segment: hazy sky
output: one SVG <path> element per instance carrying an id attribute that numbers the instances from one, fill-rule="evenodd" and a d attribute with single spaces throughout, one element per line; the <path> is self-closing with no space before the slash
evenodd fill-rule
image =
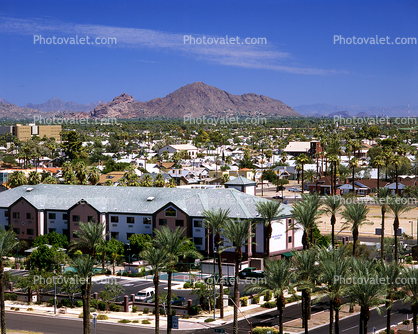
<path id="1" fill-rule="evenodd" d="M 124 92 L 142 101 L 164 96 L 189 83 L 200 81 L 235 94 L 256 93 L 276 98 L 291 106 L 318 103 L 373 106 L 418 105 L 418 1 L 218 1 L 175 0 L 165 1 L 17 1 L 3 0 L 0 4 L 0 97 L 18 105 L 29 103 L 41 103 L 53 97 L 81 103 L 109 100 Z M 69 42 L 75 37 L 88 38 L 92 44 L 97 37 L 116 38 L 116 44 L 110 45 L 85 44 L 65 45 L 64 38 Z M 261 38 L 261 44 L 236 44 L 237 35 L 241 43 L 247 38 Z M 220 44 L 226 36 L 236 38 L 228 44 Z M 408 46 L 405 40 L 397 39 L 413 37 Z M 370 45 L 378 35 L 378 43 L 386 43 Z M 345 43 L 336 40 L 340 36 L 345 39 Z M 57 44 L 46 44 L 54 38 Z M 184 42 L 190 35 L 194 40 Z"/>

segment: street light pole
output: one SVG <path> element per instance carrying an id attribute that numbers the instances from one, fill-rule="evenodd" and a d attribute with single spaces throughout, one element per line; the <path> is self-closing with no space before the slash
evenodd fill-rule
<path id="1" fill-rule="evenodd" d="M 130 243 L 127 243 L 128 247 L 128 254 L 129 268 L 129 273 L 131 271 L 130 268 L 131 270 L 130 265 L 130 261 L 131 263 L 130 258 L 130 251 L 131 251 L 130 247 Z"/>
<path id="2" fill-rule="evenodd" d="M 214 256 L 213 261 L 214 265 L 213 282 L 213 295 L 214 303 L 213 307 L 214 313 L 214 320 L 216 317 L 216 297 L 215 280 L 216 280 L 215 275 L 216 260 L 215 259 L 215 248 L 213 254 Z M 219 278 L 219 274 L 218 272 L 218 276 Z"/>
<path id="3" fill-rule="evenodd" d="M 56 292 L 57 294 L 56 285 L 56 276 L 54 276 L 54 314 L 56 314 L 57 302 L 56 304 L 57 299 Z"/>

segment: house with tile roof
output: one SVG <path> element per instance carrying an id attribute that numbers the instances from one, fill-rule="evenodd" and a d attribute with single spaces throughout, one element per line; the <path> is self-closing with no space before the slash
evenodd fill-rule
<path id="1" fill-rule="evenodd" d="M 204 228 L 203 215 L 205 210 L 229 209 L 230 219 L 250 219 L 257 223 L 255 229 L 255 235 L 251 241 L 256 243 L 245 247 L 245 261 L 249 262 L 253 258 L 263 258 L 267 255 L 264 243 L 265 227 L 256 209 L 256 204 L 269 200 L 244 193 L 232 188 L 196 189 L 141 187 L 113 187 L 70 185 L 56 185 L 40 184 L 31 186 L 21 186 L 0 193 L 0 227 L 13 229 L 19 238 L 30 243 L 39 235 L 43 235 L 53 231 L 66 235 L 71 241 L 77 236 L 73 233 L 78 230 L 80 222 L 95 222 L 105 225 L 108 238 L 112 237 L 126 243 L 132 234 L 148 234 L 152 236 L 154 230 L 166 226 L 172 229 L 179 227 L 185 228 L 184 235 L 193 239 L 197 249 L 207 256 L 213 251 L 213 239 L 208 230 Z M 274 221 L 272 237 L 270 241 L 270 256 L 278 256 L 302 247 L 302 230 L 289 230 L 289 226 L 292 222 L 290 206 L 284 205 L 281 217 Z M 229 261 L 233 261 L 233 252 L 225 250 L 225 256 Z"/>

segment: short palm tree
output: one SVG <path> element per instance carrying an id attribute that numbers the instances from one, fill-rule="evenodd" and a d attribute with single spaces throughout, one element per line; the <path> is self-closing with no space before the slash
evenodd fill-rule
<path id="1" fill-rule="evenodd" d="M 360 325 L 359 323 L 360 333 L 368 334 L 368 322 L 370 318 L 370 308 L 375 307 L 380 311 L 379 305 L 384 301 L 385 285 L 383 284 L 375 284 L 376 277 L 383 277 L 379 275 L 379 271 L 380 262 L 375 262 L 355 258 L 353 259 L 352 274 L 352 280 L 354 284 L 349 285 L 348 294 L 351 300 L 357 303 L 360 307 Z"/>
<path id="2" fill-rule="evenodd" d="M 388 207 L 390 214 L 391 212 L 394 216 L 394 221 L 393 225 L 394 233 L 394 243 L 395 253 L 394 257 L 397 264 L 398 261 L 398 232 L 397 234 L 399 227 L 399 217 L 405 213 L 411 210 L 413 208 L 408 206 L 408 201 L 396 195 L 390 199 L 388 203 Z"/>
<path id="3" fill-rule="evenodd" d="M 238 305 L 239 301 L 238 294 L 238 280 L 239 266 L 243 259 L 242 247 L 249 246 L 250 244 L 249 239 L 253 236 L 252 229 L 253 226 L 250 220 L 231 220 L 227 221 L 223 230 L 223 235 L 232 246 L 223 246 L 222 249 L 235 248 L 235 268 L 234 291 L 234 311 L 233 330 L 233 334 L 238 334 Z"/>
<path id="4" fill-rule="evenodd" d="M 90 222 L 86 223 L 80 222 L 79 225 L 80 231 L 75 231 L 76 237 L 79 239 L 72 242 L 71 248 L 87 248 L 90 254 L 94 257 L 96 253 L 97 248 L 101 246 L 104 243 L 106 234 L 105 233 L 105 225 L 98 223 Z"/>
<path id="5" fill-rule="evenodd" d="M 402 291 L 406 294 L 406 298 L 404 300 L 405 303 L 411 303 L 411 309 L 413 317 L 412 316 L 413 322 L 414 334 L 417 334 L 417 328 L 418 306 L 418 269 L 413 267 L 404 268 L 402 272 L 402 276 L 405 282 L 402 287 Z"/>
<path id="6" fill-rule="evenodd" d="M 346 247 L 340 247 L 337 249 L 332 249 L 330 250 L 322 247 L 318 249 L 318 266 L 321 268 L 319 274 L 319 282 L 323 284 L 328 296 L 330 300 L 330 334 L 334 333 L 339 334 L 339 311 L 341 307 L 341 298 L 348 292 L 348 287 L 343 280 L 337 279 L 335 277 L 342 278 L 347 277 L 351 267 L 351 260 L 348 256 Z M 335 324 L 334 321 L 334 311 L 335 313 Z M 335 327 L 333 332 L 333 326 Z"/>
<path id="7" fill-rule="evenodd" d="M 4 278 L 4 267 L 3 258 L 13 251 L 18 244 L 18 241 L 14 238 L 16 238 L 16 234 L 11 230 L 4 230 L 0 227 L 0 302 L 1 334 L 6 334 L 6 323 L 5 314 L 4 293 L 4 289 L 5 285 Z"/>
<path id="8" fill-rule="evenodd" d="M 284 296 L 284 291 L 292 289 L 291 281 L 293 277 L 293 274 L 291 270 L 291 264 L 286 259 L 278 260 L 271 260 L 267 259 L 264 270 L 264 279 L 259 280 L 259 282 L 249 285 L 245 290 L 251 293 L 267 293 L 272 291 L 276 297 L 276 304 L 279 315 L 279 333 L 283 334 L 283 313 L 286 303 Z"/>
<path id="9" fill-rule="evenodd" d="M 41 183 L 41 176 L 38 172 L 34 171 L 31 171 L 29 174 L 28 180 L 28 184 L 33 185 L 35 185 Z"/>
<path id="10" fill-rule="evenodd" d="M 333 248 L 334 248 L 335 240 L 335 231 L 336 215 L 340 213 L 342 205 L 342 197 L 338 195 L 331 196 L 327 195 L 326 195 L 325 199 L 323 202 L 323 212 L 327 214 L 327 215 L 331 215 L 331 222 L 330 220 L 332 230 L 331 233 L 331 243 Z"/>
<path id="11" fill-rule="evenodd" d="M 154 244 L 153 246 L 148 248 L 140 253 L 140 257 L 144 259 L 151 268 L 154 275 L 153 280 L 155 291 L 155 333 L 159 334 L 159 314 L 160 316 L 159 307 L 159 275 L 161 271 L 167 264 L 170 261 L 167 247 L 158 247 Z"/>
<path id="12" fill-rule="evenodd" d="M 308 320 L 310 319 L 311 309 L 311 290 L 315 285 L 314 283 L 317 278 L 317 273 L 318 269 L 315 265 L 317 258 L 317 254 L 316 249 L 312 248 L 305 250 L 296 252 L 295 250 L 293 253 L 294 267 L 296 270 L 296 277 L 298 284 L 298 288 L 302 289 L 302 326 L 305 330 L 306 334 L 308 333 Z"/>
<path id="13" fill-rule="evenodd" d="M 270 241 L 272 233 L 272 224 L 273 220 L 278 218 L 283 210 L 280 202 L 272 201 L 261 201 L 256 204 L 256 211 L 260 214 L 264 221 L 265 231 L 266 231 L 265 236 L 264 244 L 266 245 L 266 255 L 265 262 L 270 255 Z"/>
<path id="14" fill-rule="evenodd" d="M 369 209 L 365 203 L 354 202 L 346 205 L 344 210 L 342 212 L 342 217 L 346 220 L 343 224 L 341 231 L 346 229 L 350 229 L 352 233 L 353 237 L 353 256 L 356 257 L 356 246 L 358 238 L 359 232 L 359 228 L 364 225 L 371 225 L 374 223 L 367 220 L 367 216 Z"/>
<path id="15" fill-rule="evenodd" d="M 302 194 L 302 201 L 297 202 L 293 204 L 291 215 L 294 221 L 290 224 L 289 228 L 294 230 L 299 229 L 303 229 L 304 233 L 302 239 L 303 249 L 309 249 L 311 243 L 313 245 L 313 231 L 317 226 L 317 221 L 320 217 L 323 211 L 319 210 L 321 203 L 318 194 Z"/>
<path id="16" fill-rule="evenodd" d="M 96 185 L 99 181 L 101 172 L 100 171 L 97 167 L 90 167 L 88 171 L 88 180 L 89 180 L 91 184 Z"/>
<path id="17" fill-rule="evenodd" d="M 8 187 L 12 188 L 28 184 L 28 180 L 23 171 L 14 171 L 14 172 L 10 174 L 9 178 L 7 183 Z"/>
<path id="18" fill-rule="evenodd" d="M 152 187 L 153 185 L 153 181 L 151 175 L 149 173 L 145 173 L 142 177 L 140 182 L 140 186 L 145 187 Z"/>
<path id="19" fill-rule="evenodd" d="M 75 168 L 75 173 L 78 180 L 79 184 L 86 185 L 88 180 L 88 171 L 86 165 L 83 161 L 79 161 L 81 162 L 76 163 Z"/>
<path id="20" fill-rule="evenodd" d="M 230 212 L 229 208 L 225 210 L 219 208 L 217 212 L 215 209 L 203 211 L 204 221 L 205 227 L 213 234 L 214 240 L 214 244 L 218 257 L 218 268 L 220 287 L 220 295 L 222 300 L 223 296 L 222 261 L 222 255 L 221 246 L 223 245 L 223 241 L 221 237 L 222 231 L 226 224 L 230 219 L 228 216 Z M 223 302 L 220 302 L 220 318 L 224 318 L 224 313 Z"/>
<path id="21" fill-rule="evenodd" d="M 168 306 L 167 311 L 170 316 L 172 312 L 171 308 L 172 290 L 172 275 L 175 270 L 175 265 L 179 262 L 180 258 L 184 259 L 188 257 L 198 258 L 202 258 L 201 254 L 198 252 L 189 248 L 188 245 L 190 245 L 191 241 L 189 238 L 183 237 L 186 229 L 178 227 L 173 232 L 168 226 L 164 226 L 159 230 L 155 229 L 154 234 L 154 241 L 157 246 L 161 248 L 166 248 L 168 252 L 170 260 L 167 264 L 166 268 L 168 276 L 167 304 Z M 167 326 L 167 333 L 171 333 L 171 328 Z"/>
<path id="22" fill-rule="evenodd" d="M 86 282 L 81 285 L 81 290 L 83 305 L 83 334 L 90 334 L 90 307 L 91 301 L 92 283 L 91 279 L 93 275 L 95 266 L 95 261 L 93 257 L 89 255 L 83 256 L 78 256 L 73 259 L 72 266 L 75 270 L 78 277 L 82 278 Z"/>
<path id="23" fill-rule="evenodd" d="M 391 196 L 390 195 L 390 189 L 387 187 L 382 187 L 384 188 L 379 188 L 375 197 L 375 201 L 380 205 L 381 209 L 381 256 L 382 262 L 384 259 L 384 246 L 385 216 L 387 209 L 388 202 Z"/>

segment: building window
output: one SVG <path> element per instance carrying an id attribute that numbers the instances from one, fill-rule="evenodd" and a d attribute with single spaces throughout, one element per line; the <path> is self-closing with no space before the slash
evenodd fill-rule
<path id="1" fill-rule="evenodd" d="M 203 238 L 194 238 L 193 240 L 195 245 L 203 245 Z"/>
<path id="2" fill-rule="evenodd" d="M 27 229 L 27 235 L 34 235 L 34 229 Z"/>
<path id="3" fill-rule="evenodd" d="M 72 221 L 75 222 L 79 222 L 80 220 L 80 216 L 78 215 L 73 215 L 72 217 Z"/>
<path id="4" fill-rule="evenodd" d="M 120 217 L 116 216 L 111 216 L 111 222 L 114 223 L 118 223 L 118 218 Z"/>
<path id="5" fill-rule="evenodd" d="M 94 222 L 92 223 L 96 222 L 96 218 L 93 216 L 88 216 L 88 222 Z"/>
<path id="6" fill-rule="evenodd" d="M 20 228 L 13 228 L 13 230 L 16 234 L 20 234 Z"/>
<path id="7" fill-rule="evenodd" d="M 26 213 L 26 219 L 33 219 L 33 214 L 31 213 Z"/>
<path id="8" fill-rule="evenodd" d="M 130 224 L 134 224 L 135 222 L 135 217 L 127 217 L 127 223 Z"/>
<path id="9" fill-rule="evenodd" d="M 56 232 L 56 228 L 49 228 L 48 231 L 49 232 L 47 233 Z M 29 232 L 28 233 L 29 235 Z"/>
<path id="10" fill-rule="evenodd" d="M 68 233 L 68 229 L 63 229 L 62 232 L 62 234 L 66 236 Z"/>
<path id="11" fill-rule="evenodd" d="M 48 219 L 55 220 L 56 218 L 56 214 L 54 213 L 49 213 L 48 217 L 50 218 Z"/>
<path id="12" fill-rule="evenodd" d="M 182 220 L 176 220 L 175 222 L 175 226 L 184 226 L 184 221 Z"/>
<path id="13" fill-rule="evenodd" d="M 117 240 L 119 240 L 119 232 L 111 232 L 111 238 L 113 238 Z"/>
<path id="14" fill-rule="evenodd" d="M 68 220 L 68 215 L 67 214 L 63 214 L 63 220 Z"/>
<path id="15" fill-rule="evenodd" d="M 292 243 L 292 236 L 289 236 L 288 239 L 288 243 Z"/>
<path id="16" fill-rule="evenodd" d="M 165 216 L 168 217 L 176 217 L 176 210 L 174 208 L 170 207 L 166 209 L 165 212 Z"/>
<path id="17" fill-rule="evenodd" d="M 202 228 L 203 227 L 203 223 L 202 220 L 195 220 L 194 223 L 194 227 L 198 228 Z"/>
<path id="18" fill-rule="evenodd" d="M 9 217 L 9 212 L 7 211 L 5 211 L 4 214 L 5 217 Z"/>
<path id="19" fill-rule="evenodd" d="M 159 219 L 159 225 L 161 225 L 166 226 L 167 224 L 167 219 Z"/>
<path id="20" fill-rule="evenodd" d="M 127 236 L 128 241 L 130 237 L 136 233 L 128 233 L 126 234 Z"/>
<path id="21" fill-rule="evenodd" d="M 144 217 L 143 220 L 143 224 L 150 225 L 151 225 L 151 218 Z"/>
<path id="22" fill-rule="evenodd" d="M 20 216 L 19 212 L 13 212 L 13 218 L 15 219 L 19 219 L 20 217 Z"/>

